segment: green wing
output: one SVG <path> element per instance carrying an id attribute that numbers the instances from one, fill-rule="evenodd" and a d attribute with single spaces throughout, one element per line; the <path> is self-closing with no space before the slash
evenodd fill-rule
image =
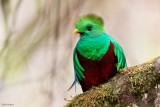
<path id="1" fill-rule="evenodd" d="M 126 58 L 124 52 L 119 44 L 114 38 L 110 37 L 112 43 L 113 43 L 115 47 L 114 52 L 116 57 L 117 55 L 118 62 L 117 66 L 117 70 L 118 72 L 120 68 L 124 68 L 127 67 L 126 60 Z"/>
<path id="2" fill-rule="evenodd" d="M 82 78 L 86 78 L 85 77 L 82 72 L 83 70 L 84 72 L 84 69 L 81 65 L 78 59 L 78 58 L 76 51 L 76 47 L 74 50 L 73 59 L 74 69 L 75 83 L 75 91 L 76 89 L 76 82 L 80 83 L 79 82 L 79 80 L 82 80 Z"/>

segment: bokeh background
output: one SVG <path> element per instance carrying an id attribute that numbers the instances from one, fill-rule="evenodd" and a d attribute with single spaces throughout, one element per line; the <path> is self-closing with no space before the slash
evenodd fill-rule
<path id="1" fill-rule="evenodd" d="M 72 33 L 75 28 L 74 23 L 78 17 L 90 13 L 94 13 L 100 16 L 104 19 L 107 33 L 116 39 L 121 45 L 126 55 L 128 66 L 133 66 L 142 63 L 160 55 L 160 0 L 85 0 L 0 0 L 0 107 L 6 104 L 11 104 L 15 107 L 63 107 L 68 102 L 65 100 L 69 100 L 76 95 L 82 93 L 81 87 L 77 85 L 77 89 L 76 94 L 74 87 L 69 91 L 67 91 L 74 79 L 73 64 L 72 60 L 74 47 L 80 36 Z"/>

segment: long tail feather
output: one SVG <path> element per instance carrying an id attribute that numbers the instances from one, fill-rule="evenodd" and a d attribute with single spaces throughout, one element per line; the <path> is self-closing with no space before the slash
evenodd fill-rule
<path id="1" fill-rule="evenodd" d="M 68 91 L 74 86 L 75 82 L 73 82 L 69 89 L 66 91 Z"/>

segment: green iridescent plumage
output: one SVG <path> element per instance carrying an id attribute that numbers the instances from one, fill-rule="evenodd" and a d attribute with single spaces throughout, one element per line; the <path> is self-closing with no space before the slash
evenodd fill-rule
<path id="1" fill-rule="evenodd" d="M 102 18 L 93 14 L 89 14 L 85 16 L 81 16 L 75 23 L 75 26 L 76 28 L 80 26 L 79 25 L 81 26 L 83 22 L 84 23 L 93 22 L 101 26 L 102 28 L 104 26 L 104 22 Z"/>
<path id="2" fill-rule="evenodd" d="M 100 35 L 104 33 L 105 33 L 104 27 L 104 23 L 102 19 L 102 18 L 99 17 L 93 14 L 88 14 L 90 15 L 83 16 L 78 19 L 75 24 L 75 26 L 78 30 L 80 32 L 85 34 L 81 35 L 81 38 L 87 36 L 93 37 L 94 36 Z M 91 26 L 95 29 L 93 29 L 90 31 L 88 31 L 87 27 L 88 27 Z"/>
<path id="3" fill-rule="evenodd" d="M 75 79 L 75 83 L 78 82 L 79 84 L 79 80 L 83 80 L 81 79 L 86 77 L 82 73 L 86 71 L 84 69 L 81 65 L 77 56 L 76 50 L 84 57 L 88 59 L 90 59 L 94 61 L 98 60 L 102 60 L 101 59 L 106 53 L 107 52 L 110 45 L 110 40 L 114 45 L 114 52 L 115 56 L 117 56 L 118 63 L 117 64 L 117 71 L 121 68 L 123 68 L 127 66 L 126 63 L 126 59 L 123 51 L 121 47 L 117 41 L 113 38 L 107 34 L 105 32 L 104 28 L 104 24 L 103 19 L 93 14 L 88 14 L 90 15 L 83 16 L 78 19 L 75 24 L 76 30 L 77 28 L 80 34 L 80 39 L 77 44 L 74 50 L 73 60 L 74 64 Z"/>

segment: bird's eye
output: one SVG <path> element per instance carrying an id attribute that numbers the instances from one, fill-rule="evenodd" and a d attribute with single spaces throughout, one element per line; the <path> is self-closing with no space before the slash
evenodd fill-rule
<path id="1" fill-rule="evenodd" d="M 92 27 L 90 25 L 87 29 L 89 30 L 87 31 L 91 31 L 92 29 Z"/>

